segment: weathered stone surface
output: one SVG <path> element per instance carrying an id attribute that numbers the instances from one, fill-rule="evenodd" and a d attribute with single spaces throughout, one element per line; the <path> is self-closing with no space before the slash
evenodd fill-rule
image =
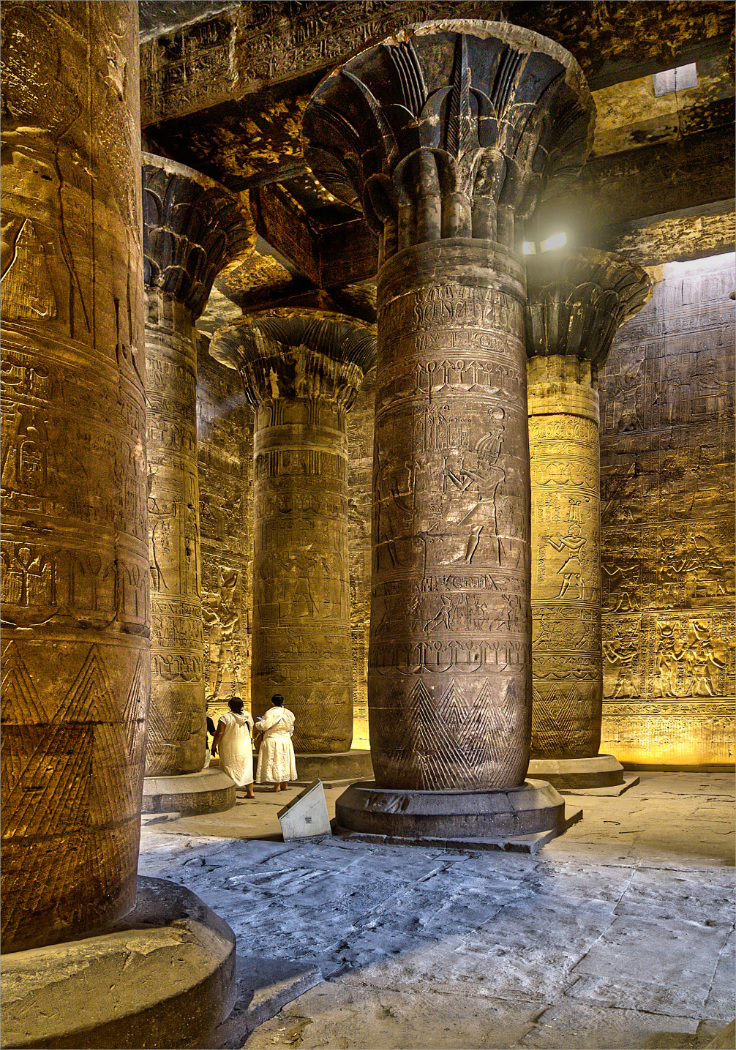
<path id="1" fill-rule="evenodd" d="M 379 238 L 378 349 L 374 460 L 371 638 L 368 686 L 372 758 L 378 786 L 418 790 L 513 788 L 523 781 L 528 759 L 530 654 L 528 457 L 523 336 L 524 273 L 515 255 L 516 223 L 531 212 L 547 179 L 580 165 L 590 144 L 592 116 L 589 92 L 573 57 L 549 41 L 505 24 L 457 21 L 422 24 L 353 58 L 321 83 L 304 115 L 305 155 L 322 183 L 347 202 L 360 203 Z"/>
<path id="2" fill-rule="evenodd" d="M 296 717 L 294 744 L 297 752 L 339 752 L 349 750 L 352 737 L 352 692 L 349 597 L 346 415 L 364 375 L 375 360 L 375 336 L 371 325 L 343 315 L 280 310 L 246 319 L 216 332 L 210 348 L 212 355 L 240 371 L 247 399 L 256 410 L 254 441 L 254 559 L 253 642 L 251 668 L 251 703 L 254 714 L 264 714 L 274 692 L 282 692 Z"/>
<path id="3" fill-rule="evenodd" d="M 205 755 L 205 704 L 204 649 L 201 598 L 201 569 L 196 401 L 197 377 L 196 319 L 204 308 L 216 274 L 230 261 L 249 251 L 256 237 L 245 194 L 239 197 L 189 168 L 147 153 L 143 155 L 145 281 L 147 297 L 146 336 L 148 503 L 151 566 L 152 684 L 145 769 L 149 776 L 185 774 L 201 770 Z"/>
<path id="4" fill-rule="evenodd" d="M 3 949 L 10 953 L 93 931 L 129 911 L 134 903 L 146 713 L 150 684 L 143 329 L 137 19 L 134 2 L 81 3 L 57 5 L 2 4 L 3 149 L 2 294 L 3 325 L 2 460 L 3 657 L 2 910 Z"/>
<path id="5" fill-rule="evenodd" d="M 182 882 L 219 909 L 237 935 L 239 953 L 319 968 L 326 980 L 251 1036 L 251 1047 L 417 1047 L 519 1047 L 528 1034 L 543 1048 L 598 1048 L 606 1031 L 617 1034 L 613 1047 L 640 1047 L 659 1038 L 662 1046 L 703 1047 L 703 1030 L 717 1031 L 733 1014 L 733 821 L 733 779 L 730 774 L 642 773 L 640 786 L 618 798 L 585 798 L 585 818 L 534 856 L 369 844 L 335 836 L 318 842 L 236 841 L 213 824 L 163 824 L 142 832 L 145 872 Z M 615 945 L 618 968 L 595 975 L 576 970 L 602 936 Z M 254 822 L 253 809 L 277 809 L 276 796 L 263 794 L 256 803 L 238 806 L 243 836 Z M 672 975 L 667 945 L 672 945 L 684 973 Z M 622 934 L 638 923 L 648 936 Z M 606 958 L 595 952 L 595 969 Z M 645 952 L 649 970 L 638 962 Z"/>
<path id="6" fill-rule="evenodd" d="M 182 816 L 227 811 L 236 804 L 236 785 L 223 770 L 213 767 L 185 775 L 165 776 L 147 776 L 144 781 L 142 813 L 153 813 L 178 814 Z"/>
<path id="7" fill-rule="evenodd" d="M 626 763 L 671 763 L 687 765 L 733 761 L 734 632 L 733 609 L 733 353 L 733 255 L 666 267 L 650 304 L 622 328 L 600 377 L 604 685 L 603 747 Z"/>
<path id="8" fill-rule="evenodd" d="M 140 877 L 135 909 L 128 918 L 94 937 L 3 956 L 2 981 L 3 1028 L 2 1046 L 17 1048 L 33 1047 L 106 1048 L 133 1050 L 140 1047 L 163 1048 L 211 1045 L 212 1033 L 232 1009 L 234 997 L 235 939 L 231 928 L 188 889 L 160 879 Z"/>
<path id="9" fill-rule="evenodd" d="M 601 636 L 599 424 L 597 370 L 607 357 L 615 332 L 625 319 L 640 310 L 651 296 L 651 283 L 645 271 L 618 256 L 586 249 L 573 253 L 551 251 L 527 258 L 528 299 L 526 317 L 528 400 L 532 490 L 532 561 L 533 685 L 532 754 L 536 758 L 587 758 L 597 755 L 600 743 L 602 698 L 602 659 Z"/>

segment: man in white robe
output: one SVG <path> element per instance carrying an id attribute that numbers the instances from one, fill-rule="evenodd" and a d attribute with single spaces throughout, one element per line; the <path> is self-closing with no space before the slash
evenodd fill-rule
<path id="1" fill-rule="evenodd" d="M 272 705 L 262 718 L 256 721 L 255 732 L 263 734 L 259 752 L 256 779 L 257 783 L 272 783 L 274 791 L 287 790 L 289 781 L 297 780 L 297 775 L 294 750 L 291 738 L 294 732 L 295 718 L 294 714 L 284 706 L 284 697 L 280 694 L 275 694 L 272 698 Z"/>

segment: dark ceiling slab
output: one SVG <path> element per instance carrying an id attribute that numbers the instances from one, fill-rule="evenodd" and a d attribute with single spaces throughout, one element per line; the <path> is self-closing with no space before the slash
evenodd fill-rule
<path id="1" fill-rule="evenodd" d="M 139 32 L 142 39 L 179 28 L 206 15 L 233 5 L 224 0 L 139 0 Z"/>

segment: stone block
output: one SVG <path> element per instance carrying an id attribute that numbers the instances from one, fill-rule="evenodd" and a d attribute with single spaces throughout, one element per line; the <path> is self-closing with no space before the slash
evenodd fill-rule
<path id="1" fill-rule="evenodd" d="M 278 812 L 284 840 L 331 834 L 331 826 L 322 782 L 318 780 L 303 791 L 292 801 Z"/>

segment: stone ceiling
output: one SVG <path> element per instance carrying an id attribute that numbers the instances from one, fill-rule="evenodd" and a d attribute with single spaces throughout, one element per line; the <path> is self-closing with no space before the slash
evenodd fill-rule
<path id="1" fill-rule="evenodd" d="M 599 111 L 593 151 L 574 192 L 550 205 L 538 216 L 541 228 L 566 228 L 570 241 L 624 251 L 643 265 L 731 250 L 733 232 L 733 3 L 707 0 L 622 0 L 618 2 L 480 2 L 476 0 L 376 0 L 222 3 L 141 0 L 141 86 L 143 121 L 148 147 L 208 174 L 234 190 L 249 189 L 260 238 L 256 254 L 217 281 L 218 292 L 246 309 L 279 300 L 370 282 L 376 271 L 376 249 L 362 217 L 327 194 L 307 168 L 301 153 L 301 116 L 311 92 L 320 79 L 351 51 L 410 22 L 448 16 L 508 20 L 547 35 L 566 46 L 584 67 Z M 656 97 L 652 74 L 694 61 L 698 84 Z"/>

